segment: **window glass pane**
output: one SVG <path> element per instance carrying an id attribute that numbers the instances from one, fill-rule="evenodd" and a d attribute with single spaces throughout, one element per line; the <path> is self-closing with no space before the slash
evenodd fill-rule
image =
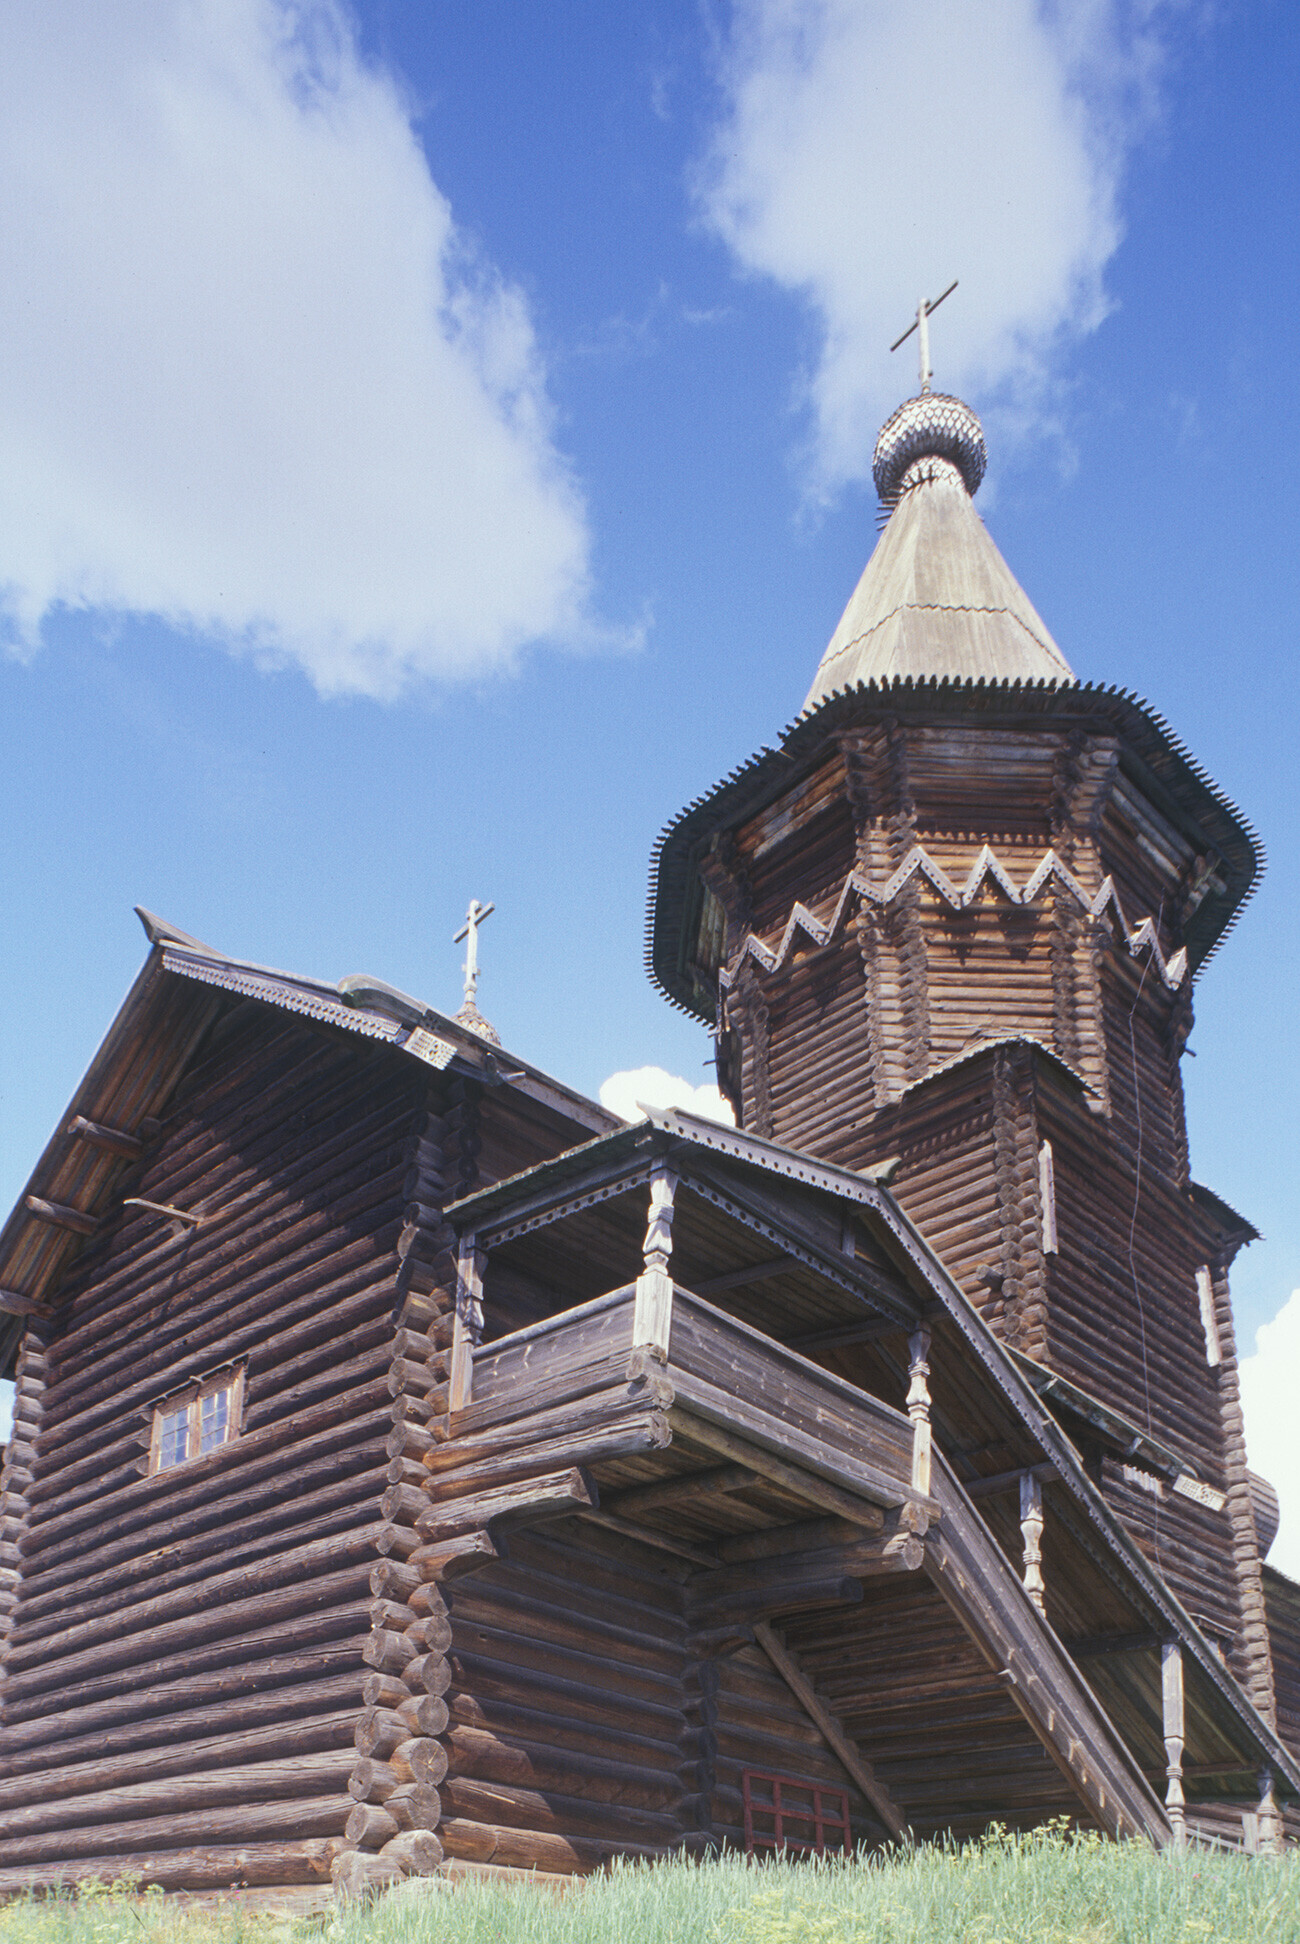
<path id="1" fill-rule="evenodd" d="M 199 1449 L 202 1454 L 226 1442 L 229 1418 L 230 1392 L 229 1386 L 219 1390 L 207 1393 L 200 1400 L 200 1438 Z"/>
<path id="2" fill-rule="evenodd" d="M 162 1412 L 159 1441 L 159 1470 L 184 1462 L 188 1454 L 188 1406 L 184 1405 L 175 1410 Z"/>

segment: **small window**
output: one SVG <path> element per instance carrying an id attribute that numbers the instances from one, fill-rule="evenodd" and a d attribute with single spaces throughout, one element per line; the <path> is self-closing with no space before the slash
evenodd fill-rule
<path id="1" fill-rule="evenodd" d="M 206 1454 L 233 1439 L 239 1432 L 242 1407 L 243 1370 L 227 1370 L 216 1377 L 172 1395 L 155 1407 L 152 1416 L 149 1469 L 151 1474 L 175 1467 Z"/>
<path id="2" fill-rule="evenodd" d="M 753 1854 L 762 1849 L 802 1854 L 852 1851 L 852 1840 L 847 1794 L 786 1776 L 745 1769 L 742 1776 L 746 1854 Z"/>

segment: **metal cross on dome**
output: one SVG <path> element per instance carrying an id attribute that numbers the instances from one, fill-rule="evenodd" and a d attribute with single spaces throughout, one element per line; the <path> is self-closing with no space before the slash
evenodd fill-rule
<path id="1" fill-rule="evenodd" d="M 898 349 L 914 331 L 919 331 L 920 367 L 920 387 L 922 395 L 929 394 L 932 374 L 929 357 L 929 342 L 928 317 L 958 286 L 958 279 L 954 281 L 938 298 L 929 302 L 922 301 L 918 304 L 916 318 L 903 334 L 890 346 L 891 352 Z"/>
<path id="2" fill-rule="evenodd" d="M 475 1005 L 478 976 L 477 941 L 479 927 L 495 910 L 494 902 L 482 906 L 477 899 L 472 899 L 468 907 L 466 923 L 455 936 L 453 943 L 467 942 L 467 947 L 464 968 L 464 994 L 466 1005 Z"/>

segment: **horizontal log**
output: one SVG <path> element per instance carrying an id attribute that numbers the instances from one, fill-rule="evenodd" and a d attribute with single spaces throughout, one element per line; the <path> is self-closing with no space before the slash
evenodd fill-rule
<path id="1" fill-rule="evenodd" d="M 129 1532 L 140 1533 L 155 1521 L 184 1534 L 183 1512 L 196 1508 L 200 1515 L 224 1512 L 220 1480 L 237 1471 L 240 1493 L 265 1478 L 278 1478 L 281 1486 L 291 1463 L 303 1464 L 321 1452 L 332 1452 L 338 1470 L 359 1469 L 377 1459 L 383 1448 L 382 1426 L 371 1418 L 376 1395 L 371 1387 L 333 1397 L 307 1411 L 244 1434 L 192 1463 L 145 1477 L 120 1478 L 109 1537 L 116 1541 Z M 89 1487 L 87 1499 L 65 1514 L 54 1500 L 38 1520 L 35 1507 L 26 1551 L 42 1568 L 86 1545 L 87 1527 L 103 1544 L 106 1507 L 103 1502 L 106 1479 L 98 1495 Z M 357 1448 L 374 1437 L 374 1453 Z M 286 1447 L 296 1446 L 292 1461 L 286 1461 Z"/>
<path id="2" fill-rule="evenodd" d="M 493 1521 L 551 1517 L 574 1511 L 575 1507 L 597 1505 L 600 1497 L 594 1482 L 581 1469 L 574 1467 L 547 1474 L 537 1473 L 525 1479 L 454 1499 L 428 1508 L 417 1521 L 417 1530 L 428 1545 L 489 1527 Z"/>
<path id="3" fill-rule="evenodd" d="M 625 1382 L 542 1411 L 484 1427 L 476 1433 L 462 1432 L 457 1428 L 448 1442 L 434 1443 L 424 1455 L 423 1464 L 435 1477 L 446 1472 L 463 1472 L 481 1462 L 499 1459 L 509 1452 L 556 1443 L 578 1442 L 606 1431 L 630 1413 L 671 1408 L 673 1396 L 671 1387 L 662 1377 L 631 1390 Z"/>
<path id="4" fill-rule="evenodd" d="M 6 1805 L 0 1849 L 23 1837 L 80 1825 L 137 1821 L 150 1815 L 266 1802 L 283 1802 L 298 1794 L 304 1798 L 343 1793 L 355 1758 L 350 1747 L 340 1747 L 287 1759 L 233 1765 L 208 1772 L 159 1777 L 76 1795 L 58 1795 L 39 1802 Z"/>
<path id="5" fill-rule="evenodd" d="M 358 1756 L 387 1762 L 394 1749 L 410 1737 L 410 1729 L 397 1711 L 384 1708 L 368 1708 L 361 1715 L 355 1731 L 355 1745 Z"/>
<path id="6" fill-rule="evenodd" d="M 371 1591 L 377 1596 L 397 1601 L 409 1601 L 411 1594 L 423 1584 L 419 1570 L 389 1557 L 382 1559 L 372 1568 L 370 1578 Z"/>
<path id="7" fill-rule="evenodd" d="M 441 1798 L 437 1788 L 402 1782 L 385 1797 L 384 1807 L 400 1829 L 436 1829 L 441 1816 Z"/>
<path id="8" fill-rule="evenodd" d="M 626 1716 L 639 1710 L 665 1730 L 676 1721 L 682 1705 L 681 1653 L 659 1654 L 659 1664 L 646 1664 L 631 1656 L 610 1657 L 608 1653 L 529 1636 L 508 1613 L 499 1612 L 493 1620 L 477 1620 L 471 1647 L 458 1646 L 451 1656 L 455 1689 L 462 1690 L 472 1683 L 490 1683 L 490 1692 L 527 1697 L 527 1684 L 534 1684 L 534 1694 L 545 1688 L 563 1696 L 570 1712 L 586 1719 L 583 1697 L 589 1691 L 597 1719 L 612 1706 L 610 1696 L 620 1697 Z"/>
<path id="9" fill-rule="evenodd" d="M 305 1628 L 300 1652 L 283 1653 L 284 1637 L 247 1636 L 228 1650 L 233 1666 L 221 1655 L 207 1667 L 190 1664 L 179 1678 L 151 1685 L 129 1677 L 123 1693 L 90 1694 L 75 1707 L 52 1711 L 46 1702 L 30 1703 L 25 1720 L 7 1708 L 0 1773 L 16 1773 L 36 1749 L 38 1761 L 75 1760 L 82 1754 L 122 1751 L 159 1739 L 217 1730 L 228 1717 L 235 1725 L 255 1723 L 282 1706 L 291 1711 L 303 1710 L 305 1694 L 334 1696 L 336 1681 L 350 1682 L 361 1677 L 360 1644 L 366 1622 L 363 1604 L 327 1613 L 323 1627 Z"/>
<path id="10" fill-rule="evenodd" d="M 591 1801 L 657 1811 L 672 1810 L 684 1792 L 675 1772 L 647 1770 L 635 1764 L 554 1748 L 544 1743 L 503 1738 L 490 1731 L 457 1725 L 448 1736 L 449 1774 L 549 1791 L 557 1790 Z"/>
<path id="11" fill-rule="evenodd" d="M 345 1849 L 331 1862 L 331 1877 L 335 1902 L 344 1911 L 351 1904 L 378 1898 L 382 1893 L 401 1884 L 405 1879 L 405 1873 L 397 1861 L 384 1862 L 379 1854 L 352 1849 Z"/>
<path id="12" fill-rule="evenodd" d="M 416 1528 L 423 1513 L 427 1511 L 430 1502 L 427 1490 L 422 1483 L 388 1483 L 380 1499 L 380 1511 L 383 1521 L 391 1525 L 405 1525 L 409 1528 Z"/>
<path id="13" fill-rule="evenodd" d="M 48 1766 L 0 1780 L 0 1811 L 8 1828 L 8 1815 L 51 1800 L 75 1808 L 74 1799 L 176 1777 L 183 1792 L 188 1777 L 210 1775 L 226 1769 L 244 1768 L 259 1760 L 286 1760 L 341 1751 L 345 1770 L 357 1714 L 355 1699 L 350 1707 L 241 1728 L 238 1715 L 221 1734 L 188 1740 L 177 1734 L 174 1723 L 164 1745 L 139 1748 L 127 1753 L 106 1753 L 98 1760 Z M 171 1800 L 164 1789 L 159 1800 Z"/>
<path id="14" fill-rule="evenodd" d="M 0 1312 L 21 1317 L 51 1318 L 55 1313 L 52 1307 L 30 1296 L 9 1288 L 0 1288 Z"/>
<path id="15" fill-rule="evenodd" d="M 366 1665 L 389 1675 L 401 1675 L 409 1662 L 416 1657 L 416 1648 L 407 1635 L 382 1628 L 374 1628 L 362 1647 L 362 1658 Z"/>
<path id="16" fill-rule="evenodd" d="M 289 1578 L 308 1580 L 330 1567 L 336 1570 L 353 1561 L 368 1563 L 373 1557 L 373 1524 L 286 1551 L 154 1598 L 124 1606 L 111 1618 L 75 1623 L 28 1646 L 20 1640 L 11 1645 L 6 1663 L 11 1676 L 42 1662 L 67 1661 L 93 1645 L 103 1658 L 135 1635 L 177 1625 L 191 1615 L 212 1619 L 223 1604 L 245 1602 L 262 1591 L 278 1591 Z"/>
<path id="17" fill-rule="evenodd" d="M 123 1869 L 125 1844 L 134 1852 L 165 1845 L 176 1851 L 191 1842 L 205 1846 L 255 1844 L 277 1839 L 281 1842 L 298 1842 L 311 1837 L 341 1837 L 352 1802 L 350 1796 L 339 1794 L 248 1804 L 166 1815 L 139 1820 L 26 1835 L 19 1841 L 0 1836 L 0 1868 L 12 1870 L 51 1864 L 67 1869 L 67 1858 L 114 1857 L 115 1873 Z"/>
<path id="18" fill-rule="evenodd" d="M 634 1707 L 621 1709 L 597 1692 L 583 1697 L 575 1707 L 566 1688 L 511 1680 L 508 1676 L 488 1680 L 473 1692 L 459 1691 L 451 1701 L 447 1747 L 461 1726 L 496 1738 L 508 1744 L 535 1743 L 552 1750 L 568 1751 L 574 1759 L 615 1760 L 639 1772 L 658 1771 L 674 1777 L 680 1769 L 685 1741 L 679 1712 L 663 1720 L 646 1716 Z"/>
<path id="19" fill-rule="evenodd" d="M 752 1488 L 754 1474 L 742 1466 L 729 1465 L 673 1475 L 650 1485 L 632 1488 L 607 1497 L 604 1502 L 605 1509 L 622 1517 L 638 1519 L 646 1513 L 667 1508 L 674 1509 Z"/>
<path id="20" fill-rule="evenodd" d="M 21 1865 L 0 1870 L 0 1894 L 21 1894 L 25 1891 L 103 1882 L 107 1875 L 167 1891 L 222 1892 L 237 1889 L 329 1884 L 331 1865 L 341 1848 L 336 1838 L 285 1842 L 239 1842 L 235 1846 L 213 1848 L 204 1843 L 180 1849 L 167 1847 L 114 1853 L 106 1864 L 104 1856 L 59 1856 L 45 1865 Z"/>
<path id="21" fill-rule="evenodd" d="M 855 1451 L 842 1448 L 779 1418 L 695 1376 L 673 1371 L 678 1396 L 672 1418 L 688 1412 L 693 1425 L 705 1421 L 785 1458 L 859 1496 L 864 1501 L 888 1509 L 917 1496 L 910 1482 L 910 1443 L 907 1452 L 907 1468 L 869 1463 L 857 1453 L 872 1449 L 873 1413 L 864 1410 Z M 938 1517 L 937 1506 L 932 1506 L 932 1516 Z"/>
<path id="22" fill-rule="evenodd" d="M 672 1441 L 669 1421 L 662 1412 L 629 1411 L 609 1418 L 602 1429 L 579 1438 L 552 1438 L 502 1455 L 489 1457 L 455 1471 L 439 1474 L 430 1489 L 436 1493 L 435 1510 L 425 1518 L 437 1516 L 437 1506 L 448 1500 L 464 1498 L 471 1493 L 505 1486 L 543 1472 L 582 1467 L 664 1448 Z M 416 1529 L 424 1530 L 419 1520 Z"/>
<path id="23" fill-rule="evenodd" d="M 605 1868 L 614 1856 L 656 1862 L 676 1846 L 667 1841 L 648 1845 L 560 1836 L 542 1830 L 495 1825 L 474 1817 L 443 1819 L 439 1834 L 446 1857 L 466 1864 L 485 1864 L 521 1872 L 557 1875 L 587 1874 Z"/>
<path id="24" fill-rule="evenodd" d="M 603 1510 L 585 1508 L 579 1513 L 585 1522 L 614 1532 L 641 1546 L 682 1558 L 699 1567 L 710 1568 L 717 1564 L 716 1555 L 701 1546 Z"/>
<path id="25" fill-rule="evenodd" d="M 408 1561 L 419 1545 L 419 1539 L 413 1528 L 404 1524 L 383 1523 L 380 1528 L 375 1539 L 376 1551 L 382 1556 Z"/>
<path id="26" fill-rule="evenodd" d="M 151 1327 L 151 1345 L 157 1357 L 175 1340 L 178 1354 L 171 1363 L 151 1366 L 150 1375 L 132 1382 L 126 1375 L 138 1361 L 138 1346 L 128 1330 L 129 1318 L 119 1307 L 114 1326 L 126 1334 L 122 1348 L 106 1356 L 102 1345 L 88 1347 L 86 1357 L 95 1380 L 82 1377 L 66 1354 L 60 1372 L 68 1397 L 46 1430 L 49 1457 L 78 1445 L 84 1448 L 133 1409 L 146 1409 L 159 1392 L 189 1379 L 197 1356 L 214 1366 L 237 1356 L 245 1360 L 251 1377 L 281 1368 L 286 1361 L 320 1344 L 346 1342 L 352 1325 L 372 1322 L 388 1305 L 373 1238 L 363 1235 L 341 1249 L 331 1211 L 321 1211 L 314 1219 L 320 1232 L 305 1264 L 286 1268 L 283 1229 L 270 1222 L 266 1241 L 277 1244 L 275 1252 L 255 1273 L 237 1251 L 232 1254 L 229 1289 L 206 1271 L 202 1301 L 186 1305 L 181 1316 L 163 1334 Z M 140 1323 L 156 1308 L 155 1278 L 143 1277 Z M 237 1287 L 239 1308 L 232 1315 L 232 1298 Z"/>
<path id="27" fill-rule="evenodd" d="M 752 1625 L 765 1616 L 860 1603 L 863 1596 L 862 1579 L 841 1575 L 828 1575 L 818 1578 L 775 1580 L 760 1590 L 722 1592 L 695 1600 L 690 1608 L 691 1620 L 698 1629 L 711 1629 L 734 1621 L 746 1625 Z"/>
<path id="28" fill-rule="evenodd" d="M 516 1584 L 487 1584 L 480 1580 L 469 1580 L 457 1593 L 456 1620 L 458 1640 L 463 1625 L 526 1632 L 531 1644 L 547 1643 L 598 1655 L 608 1654 L 622 1665 L 635 1658 L 644 1667 L 668 1671 L 677 1668 L 684 1629 L 679 1619 L 666 1628 L 659 1614 L 632 1607 L 630 1612 L 608 1609 L 608 1602 L 585 1600 L 573 1588 L 562 1605 L 551 1588 L 521 1576 Z"/>
<path id="29" fill-rule="evenodd" d="M 425 1738 L 436 1738 L 444 1732 L 448 1721 L 448 1706 L 443 1698 L 426 1694 L 409 1696 L 397 1704 L 394 1712 L 398 1713 L 412 1735 Z M 430 1778 L 436 1782 L 441 1777 Z"/>
<path id="30" fill-rule="evenodd" d="M 422 1692 L 436 1698 L 445 1693 L 450 1681 L 450 1671 L 445 1652 L 433 1652 L 415 1657 L 403 1670 L 403 1680 L 412 1693 Z"/>
<path id="31" fill-rule="evenodd" d="M 277 1588 L 129 1636 L 103 1648 L 94 1648 L 11 1675 L 6 1683 L 6 1707 L 52 1690 L 62 1691 L 74 1680 L 96 1689 L 104 1678 L 134 1667 L 144 1681 L 144 1670 L 166 1656 L 192 1653 L 198 1647 L 214 1642 L 237 1643 L 242 1633 L 263 1631 L 270 1624 L 349 1604 L 365 1587 L 369 1573 L 364 1559 L 347 1570 Z"/>
<path id="32" fill-rule="evenodd" d="M 498 1823 L 559 1835 L 571 1840 L 575 1836 L 603 1838 L 623 1848 L 631 1844 L 660 1843 L 671 1846 L 681 1835 L 680 1825 L 672 1814 L 597 1803 L 577 1797 L 473 1779 L 466 1776 L 449 1776 L 440 1792 L 447 1815 L 485 1824 Z"/>
<path id="33" fill-rule="evenodd" d="M 348 1791 L 353 1800 L 384 1802 L 394 1789 L 402 1785 L 388 1763 L 381 1758 L 359 1756 L 354 1765 L 348 1781 Z"/>
<path id="34" fill-rule="evenodd" d="M 162 1543 L 150 1545 L 139 1536 L 124 1537 L 117 1545 L 86 1551 L 81 1572 L 72 1556 L 56 1567 L 45 1571 L 39 1555 L 25 1554 L 24 1631 L 29 1638 L 66 1627 L 71 1603 L 82 1621 L 233 1567 L 277 1550 L 283 1551 L 372 1520 L 384 1479 L 362 1441 L 362 1458 L 371 1457 L 370 1469 L 351 1470 L 352 1451 L 340 1467 L 337 1453 L 306 1468 L 300 1483 L 277 1489 L 271 1481 L 239 1498 L 238 1517 L 232 1520 L 229 1501 L 215 1507 L 226 1512 L 226 1521 L 186 1534 L 182 1520 L 170 1531 L 162 1521 L 154 1531 Z"/>
<path id="35" fill-rule="evenodd" d="M 381 1707 L 394 1710 L 410 1698 L 410 1691 L 403 1677 L 390 1675 L 379 1671 L 368 1671 L 361 1682 L 361 1696 L 364 1707 Z"/>
<path id="36" fill-rule="evenodd" d="M 722 1538 L 718 1544 L 718 1556 L 726 1564 L 781 1556 L 826 1546 L 854 1544 L 867 1536 L 867 1527 L 843 1518 L 833 1516 L 817 1520 L 798 1522 Z"/>

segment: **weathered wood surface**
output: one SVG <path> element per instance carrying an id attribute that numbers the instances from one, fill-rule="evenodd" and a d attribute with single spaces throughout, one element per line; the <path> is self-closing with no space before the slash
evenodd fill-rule
<path id="1" fill-rule="evenodd" d="M 23 1540 L 23 1583 L 5 1658 L 4 1724 L 0 1731 L 0 1882 L 129 1870 L 176 1887 L 320 1880 L 344 1838 L 372 1603 L 369 1591 L 390 1422 L 384 1374 L 392 1325 L 405 1142 L 420 1120 L 427 1076 L 295 1025 L 237 1008 L 182 1083 L 159 1139 L 139 1160 L 138 1193 L 162 1204 L 201 1209 L 203 1223 L 173 1249 L 139 1209 L 111 1221 L 66 1277 Z M 150 1401 L 189 1377 L 233 1359 L 245 1369 L 247 1405 L 241 1436 L 208 1457 L 148 1479 L 140 1475 Z"/>
<path id="2" fill-rule="evenodd" d="M 1270 1702 L 1262 1594 L 1246 1516 L 1233 1352 L 1216 1371 L 1207 1357 L 1195 1288 L 1198 1271 L 1213 1270 L 1218 1307 L 1226 1307 L 1226 1266 L 1244 1233 L 1188 1191 L 1189 1162 L 1178 1061 L 1192 1018 L 1177 950 L 1214 933 L 1215 902 L 1187 896 L 1204 858 L 1236 845 L 1239 868 L 1250 845 L 1183 771 L 1177 812 L 1162 795 L 1179 767 L 1163 752 L 1159 790 L 1120 754 L 1133 735 L 1153 761 L 1149 731 L 1096 697 L 1025 710 L 915 695 L 840 706 L 824 748 L 805 747 L 782 792 L 695 845 L 701 875 L 726 918 L 719 997 L 727 1026 L 724 1076 L 747 1128 L 855 1169 L 898 1156 L 891 1188 L 995 1330 L 1104 1399 L 1189 1455 L 1202 1479 L 1230 1494 L 1225 1513 L 1196 1508 L 1166 1569 L 1177 1596 L 1232 1641 L 1230 1664 L 1267 1717 Z M 1037 1160 L 1045 1138 L 1055 1154 L 1056 1249 L 1046 1251 Z M 1111 1505 L 1153 1556 L 1152 1521 L 1132 1493 L 1114 1492 Z M 1077 1081 L 1028 1042 L 1066 1061 Z M 775 1312 L 746 1312 L 775 1328 Z"/>

